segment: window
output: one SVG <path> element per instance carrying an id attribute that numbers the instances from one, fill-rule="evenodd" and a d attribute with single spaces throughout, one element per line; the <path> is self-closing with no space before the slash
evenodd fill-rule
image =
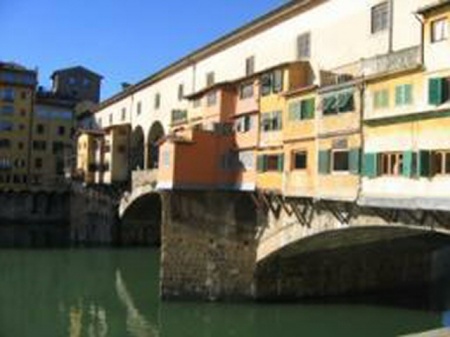
<path id="1" fill-rule="evenodd" d="M 315 100 L 316 99 L 312 98 L 310 99 L 306 99 L 299 101 L 295 102 L 291 102 L 289 105 L 289 115 L 288 117 L 290 121 L 297 121 L 302 120 L 313 119 L 314 118 L 315 106 Z"/>
<path id="2" fill-rule="evenodd" d="M 406 84 L 404 85 L 400 85 L 396 87 L 395 92 L 395 102 L 396 106 L 401 106 L 408 105 L 412 104 L 413 100 L 412 85 L 410 84 Z"/>
<path id="3" fill-rule="evenodd" d="M 39 151 L 45 151 L 47 147 L 47 143 L 44 141 L 40 141 L 36 140 L 34 141 L 33 142 L 33 149 Z"/>
<path id="4" fill-rule="evenodd" d="M 283 70 L 278 69 L 272 72 L 263 74 L 261 77 L 261 95 L 264 96 L 268 95 L 272 93 L 278 93 L 282 91 L 284 87 L 283 82 Z"/>
<path id="5" fill-rule="evenodd" d="M 450 173 L 450 151 L 446 150 L 448 151 L 433 151 L 431 156 L 432 160 L 432 171 L 434 175 L 449 175 Z"/>
<path id="6" fill-rule="evenodd" d="M 141 102 L 138 102 L 137 105 L 137 115 L 140 115 L 142 111 L 142 106 Z"/>
<path id="7" fill-rule="evenodd" d="M 372 7 L 371 12 L 371 30 L 372 34 L 374 34 L 388 29 L 389 23 L 389 9 L 388 2 L 384 2 Z"/>
<path id="8" fill-rule="evenodd" d="M 27 98 L 27 92 L 26 91 L 22 91 L 21 94 L 21 99 L 24 100 Z"/>
<path id="9" fill-rule="evenodd" d="M 41 169 L 43 165 L 43 161 L 42 158 L 35 158 L 35 168 L 37 169 Z"/>
<path id="10" fill-rule="evenodd" d="M 65 126 L 59 126 L 58 129 L 57 133 L 60 137 L 61 136 L 65 135 L 66 131 Z"/>
<path id="11" fill-rule="evenodd" d="M 11 88 L 6 88 L 0 91 L 0 99 L 3 101 L 9 102 L 13 102 L 15 99 L 15 91 Z"/>
<path id="12" fill-rule="evenodd" d="M 124 121 L 126 120 L 126 108 L 122 108 L 121 113 L 121 120 Z"/>
<path id="13" fill-rule="evenodd" d="M 69 85 L 75 85 L 76 83 L 76 79 L 73 77 L 69 77 L 68 81 Z"/>
<path id="14" fill-rule="evenodd" d="M 306 33 L 299 35 L 297 38 L 297 55 L 298 59 L 303 59 L 308 58 L 311 56 L 310 45 L 310 33 Z"/>
<path id="15" fill-rule="evenodd" d="M 110 125 L 113 124 L 113 116 L 112 112 L 109 116 L 109 123 Z"/>
<path id="16" fill-rule="evenodd" d="M 332 168 L 333 172 L 348 172 L 350 168 L 349 165 L 349 152 L 346 150 L 334 150 L 332 153 Z"/>
<path id="17" fill-rule="evenodd" d="M 448 37 L 448 23 L 447 18 L 443 18 L 433 21 L 431 24 L 431 41 L 432 43 L 442 41 L 447 39 Z"/>
<path id="18" fill-rule="evenodd" d="M 247 99 L 253 97 L 254 93 L 254 89 L 252 81 L 251 83 L 242 84 L 240 87 L 239 92 L 239 96 L 241 100 Z"/>
<path id="19" fill-rule="evenodd" d="M 216 104 L 217 100 L 217 92 L 215 91 L 211 91 L 213 92 L 208 93 L 206 97 L 208 107 L 213 106 Z"/>
<path id="20" fill-rule="evenodd" d="M 84 78 L 82 84 L 83 82 L 83 86 L 87 87 L 89 86 L 91 82 L 90 79 L 86 78 Z"/>
<path id="21" fill-rule="evenodd" d="M 269 155 L 264 155 L 258 156 L 257 161 L 257 166 L 258 172 L 277 172 L 275 171 L 282 172 L 284 169 L 284 154 L 271 154 Z"/>
<path id="22" fill-rule="evenodd" d="M 24 143 L 23 142 L 19 142 L 18 145 L 18 149 L 20 150 L 24 149 Z"/>
<path id="23" fill-rule="evenodd" d="M 447 78 L 432 78 L 430 79 L 429 80 L 429 104 L 432 105 L 439 105 L 444 103 L 449 100 L 449 79 Z"/>
<path id="24" fill-rule="evenodd" d="M 0 131 L 12 131 L 13 129 L 13 123 L 9 121 L 0 121 Z"/>
<path id="25" fill-rule="evenodd" d="M 5 105 L 4 107 L 3 105 L 0 111 L 0 114 L 4 116 L 10 116 L 14 114 L 14 106 L 10 105 Z"/>
<path id="26" fill-rule="evenodd" d="M 52 146 L 52 150 L 53 154 L 62 153 L 64 150 L 64 143 L 62 142 L 53 142 Z"/>
<path id="27" fill-rule="evenodd" d="M 283 89 L 283 71 L 281 70 L 275 70 L 273 73 L 273 92 L 276 93 L 281 92 Z"/>
<path id="28" fill-rule="evenodd" d="M 185 122 L 187 121 L 187 110 L 172 110 L 172 124 Z"/>
<path id="29" fill-rule="evenodd" d="M 303 170 L 307 168 L 307 152 L 305 151 L 297 151 L 293 153 L 293 162 L 292 169 L 295 170 Z"/>
<path id="30" fill-rule="evenodd" d="M 388 108 L 389 106 L 389 93 L 388 89 L 384 89 L 382 90 L 376 91 L 374 92 L 374 96 L 373 105 L 374 109 L 379 109 Z"/>
<path id="31" fill-rule="evenodd" d="M 354 110 L 354 96 L 353 91 L 346 91 L 344 92 L 336 93 L 324 96 L 322 100 L 322 108 L 324 116 L 331 115 L 336 115 L 334 114 L 349 112 Z"/>
<path id="32" fill-rule="evenodd" d="M 254 72 L 255 63 L 255 59 L 254 56 L 253 56 L 246 58 L 245 67 L 245 72 L 246 76 L 249 76 L 253 74 Z"/>
<path id="33" fill-rule="evenodd" d="M 380 160 L 381 170 L 380 170 L 382 175 L 388 175 L 397 176 L 402 175 L 403 169 L 403 153 L 397 152 L 393 153 L 382 153 L 381 156 Z"/>
<path id="34" fill-rule="evenodd" d="M 261 117 L 262 131 L 263 132 L 278 131 L 282 129 L 282 112 L 280 111 L 275 111 L 273 112 L 263 113 Z"/>
<path id="35" fill-rule="evenodd" d="M 5 148 L 10 148 L 11 144 L 10 140 L 8 139 L 0 139 L 0 148 L 4 149 Z"/>
<path id="36" fill-rule="evenodd" d="M 253 125 L 253 117 L 249 115 L 244 116 L 240 117 L 236 120 L 235 126 L 236 132 L 240 133 L 244 133 L 249 131 L 252 129 Z"/>
<path id="37" fill-rule="evenodd" d="M 23 117 L 26 116 L 26 110 L 25 109 L 21 109 L 20 111 L 20 115 Z"/>
<path id="38" fill-rule="evenodd" d="M 215 76 L 214 72 L 210 72 L 206 74 L 206 86 L 209 87 L 213 86 L 215 83 Z"/>
<path id="39" fill-rule="evenodd" d="M 272 73 L 266 73 L 261 76 L 261 95 L 264 96 L 271 94 L 272 90 Z"/>
<path id="40" fill-rule="evenodd" d="M 238 160 L 239 168 L 247 171 L 250 170 L 254 169 L 254 159 L 255 159 L 253 151 L 242 151 L 238 153 Z"/>
<path id="41" fill-rule="evenodd" d="M 178 99 L 179 101 L 183 100 L 184 96 L 184 86 L 183 84 L 179 84 L 178 89 Z"/>
<path id="42" fill-rule="evenodd" d="M 160 108 L 161 102 L 161 97 L 160 93 L 156 93 L 158 94 L 155 94 L 154 101 L 154 109 L 156 110 Z"/>

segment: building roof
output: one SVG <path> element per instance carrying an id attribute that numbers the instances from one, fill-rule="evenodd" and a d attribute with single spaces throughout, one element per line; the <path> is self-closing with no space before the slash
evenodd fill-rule
<path id="1" fill-rule="evenodd" d="M 440 9 L 446 6 L 450 5 L 450 0 L 440 0 L 432 4 L 425 6 L 421 8 L 416 12 L 419 14 L 426 15 L 430 12 L 434 10 Z"/>
<path id="2" fill-rule="evenodd" d="M 73 67 L 65 68 L 54 71 L 51 76 L 51 79 L 54 79 L 54 77 L 60 74 L 68 72 L 72 72 L 76 71 L 85 72 L 90 74 L 100 79 L 103 79 L 103 76 L 100 75 L 82 66 L 75 66 Z"/>
<path id="3" fill-rule="evenodd" d="M 159 71 L 153 74 L 100 103 L 96 111 L 98 111 L 142 89 L 151 85 L 176 72 L 217 52 L 225 49 L 253 35 L 263 31 L 273 26 L 278 23 L 295 16 L 298 12 L 319 4 L 329 0 L 292 0 L 270 12 L 252 21 L 208 44 L 182 58 Z"/>
<path id="4" fill-rule="evenodd" d="M 13 62 L 8 62 L 0 61 L 0 69 L 10 70 L 20 72 L 25 72 L 36 73 L 36 71 L 34 70 L 28 69 L 24 66 L 20 64 Z"/>

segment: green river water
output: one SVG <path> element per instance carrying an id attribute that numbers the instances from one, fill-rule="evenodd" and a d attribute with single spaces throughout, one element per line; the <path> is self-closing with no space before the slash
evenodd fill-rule
<path id="1" fill-rule="evenodd" d="M 206 337 L 243 336 L 247 337 L 318 336 L 348 337 L 397 336 L 443 327 L 443 313 L 378 306 L 319 304 L 220 304 L 190 303 L 162 303 L 158 297 L 159 252 L 151 249 L 135 249 L 125 250 L 105 249 L 98 250 L 0 250 L 1 277 L 0 282 L 0 337 L 26 337 L 33 336 L 46 337 L 61 336 L 80 337 L 127 336 Z"/>

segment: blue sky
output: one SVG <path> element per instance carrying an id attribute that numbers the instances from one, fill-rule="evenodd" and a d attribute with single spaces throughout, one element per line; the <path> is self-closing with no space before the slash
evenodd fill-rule
<path id="1" fill-rule="evenodd" d="M 40 83 L 46 87 L 50 86 L 49 77 L 53 70 L 76 65 L 83 65 L 105 77 L 102 89 L 102 99 L 107 98 L 119 90 L 121 82 L 136 82 L 192 51 L 282 4 L 284 0 L 216 0 L 212 1 L 200 0 L 193 2 L 178 0 L 155 1 L 151 0 L 11 0 L 0 0 L 0 60 L 18 62 L 30 68 L 38 67 Z"/>

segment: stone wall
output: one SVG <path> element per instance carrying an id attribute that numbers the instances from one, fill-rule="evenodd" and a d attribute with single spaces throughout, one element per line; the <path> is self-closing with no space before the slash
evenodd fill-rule
<path id="1" fill-rule="evenodd" d="M 253 280 L 256 258 L 256 232 L 257 216 L 253 203 L 247 194 L 226 192 L 185 192 L 177 191 L 162 195 L 163 201 L 163 212 L 161 269 L 161 294 L 164 299 L 228 300 L 233 299 L 248 299 L 254 296 Z"/>

